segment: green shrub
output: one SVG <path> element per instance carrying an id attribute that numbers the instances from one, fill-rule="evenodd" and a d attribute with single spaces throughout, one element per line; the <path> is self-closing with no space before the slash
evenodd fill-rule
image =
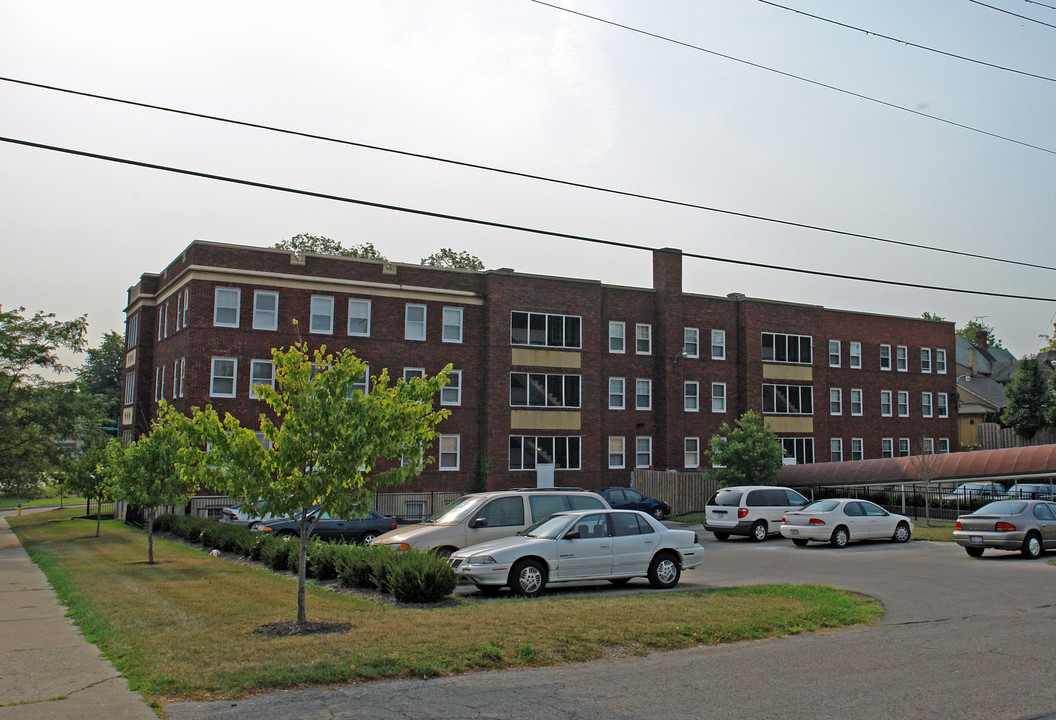
<path id="1" fill-rule="evenodd" d="M 370 583 L 377 589 L 387 593 L 391 592 L 388 582 L 389 572 L 403 552 L 394 552 L 386 548 L 374 548 L 367 556 L 367 561 L 369 568 Z"/>
<path id="2" fill-rule="evenodd" d="M 371 555 L 383 552 L 390 552 L 387 548 L 377 547 L 373 548 L 354 545 L 345 545 L 342 549 L 335 561 L 337 575 L 345 585 L 356 588 L 368 588 L 374 586 L 371 577 L 371 567 L 369 559 Z"/>
<path id="3" fill-rule="evenodd" d="M 265 536 L 264 540 L 260 544 L 259 555 L 259 559 L 271 569 L 277 571 L 284 571 L 289 569 L 289 557 L 291 553 L 291 546 L 295 544 L 290 540 L 269 536 Z"/>
<path id="4" fill-rule="evenodd" d="M 386 567 L 385 581 L 389 591 L 398 602 L 435 603 L 451 594 L 458 582 L 458 576 L 447 560 L 432 553 L 423 553 L 414 550 L 398 553 Z"/>
<path id="5" fill-rule="evenodd" d="M 336 563 L 342 551 L 349 546 L 342 543 L 333 543 L 314 539 L 309 542 L 307 550 L 307 576 L 319 580 L 329 580 L 337 577 L 337 570 Z"/>

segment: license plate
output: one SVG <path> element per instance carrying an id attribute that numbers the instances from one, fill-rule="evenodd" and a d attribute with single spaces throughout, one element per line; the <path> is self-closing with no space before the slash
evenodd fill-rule
<path id="1" fill-rule="evenodd" d="M 970 539 L 970 543 L 973 544 L 982 544 L 983 540 L 980 536 L 971 536 Z"/>
<path id="2" fill-rule="evenodd" d="M 794 529 L 790 529 L 789 532 L 790 535 L 798 535 L 798 530 Z"/>

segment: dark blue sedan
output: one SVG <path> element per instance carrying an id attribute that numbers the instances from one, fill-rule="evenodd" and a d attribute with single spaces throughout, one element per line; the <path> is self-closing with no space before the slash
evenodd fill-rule
<path id="1" fill-rule="evenodd" d="M 370 544 L 374 538 L 397 527 L 396 519 L 370 510 L 367 515 L 361 518 L 337 518 L 323 512 L 310 536 L 321 539 Z M 279 537 L 295 537 L 299 529 L 295 519 L 288 517 L 268 520 L 254 525 L 253 530 L 272 534 Z"/>
<path id="2" fill-rule="evenodd" d="M 642 511 L 651 515 L 658 520 L 662 520 L 672 512 L 668 504 L 660 500 L 650 498 L 631 488 L 624 488 L 614 487 L 603 490 L 599 493 L 609 504 L 613 509 L 626 509 Z"/>

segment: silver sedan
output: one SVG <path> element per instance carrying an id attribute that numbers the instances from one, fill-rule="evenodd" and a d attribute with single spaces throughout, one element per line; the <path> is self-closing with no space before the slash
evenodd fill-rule
<path id="1" fill-rule="evenodd" d="M 783 536 L 791 539 L 796 546 L 804 546 L 811 540 L 829 542 L 833 547 L 842 548 L 851 540 L 872 539 L 891 539 L 899 543 L 909 541 L 913 525 L 907 517 L 889 512 L 872 502 L 850 498 L 834 498 L 815 501 L 798 510 L 785 512 L 780 530 Z"/>
<path id="2" fill-rule="evenodd" d="M 1038 558 L 1045 549 L 1056 548 L 1056 504 L 1039 500 L 1002 500 L 990 503 L 967 515 L 962 515 L 957 519 L 953 535 L 955 542 L 965 548 L 968 555 L 975 558 L 981 557 L 986 547 L 1020 552 L 1027 558 Z"/>

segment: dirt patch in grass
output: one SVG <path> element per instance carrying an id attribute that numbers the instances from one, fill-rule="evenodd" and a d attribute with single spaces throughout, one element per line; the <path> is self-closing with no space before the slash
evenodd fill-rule
<path id="1" fill-rule="evenodd" d="M 253 630 L 254 633 L 272 637 L 282 637 L 301 636 L 334 633 L 346 633 L 352 628 L 350 623 L 340 622 L 308 621 L 304 623 L 290 622 L 278 622 L 259 626 Z"/>

